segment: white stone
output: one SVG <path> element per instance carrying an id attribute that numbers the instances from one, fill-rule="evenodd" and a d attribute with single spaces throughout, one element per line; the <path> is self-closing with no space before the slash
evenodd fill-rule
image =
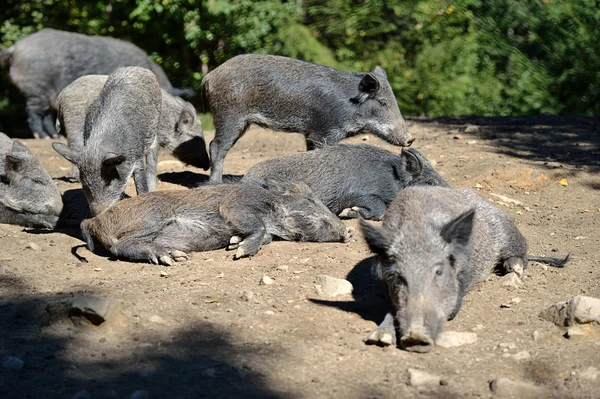
<path id="1" fill-rule="evenodd" d="M 504 276 L 500 279 L 502 286 L 506 287 L 510 289 L 516 289 L 522 286 L 523 283 L 517 274 L 513 272 L 511 272 Z"/>
<path id="2" fill-rule="evenodd" d="M 600 376 L 600 372 L 597 367 L 592 367 L 590 366 L 585 370 L 579 373 L 579 377 L 588 380 L 594 381 Z"/>
<path id="3" fill-rule="evenodd" d="M 552 322 L 558 326 L 571 326 L 577 324 L 582 324 L 592 322 L 600 323 L 600 299 L 586 296 L 575 296 L 565 302 L 559 302 L 550 306 L 538 315 L 542 318 Z"/>
<path id="4" fill-rule="evenodd" d="M 319 275 L 315 278 L 317 283 L 320 287 L 322 291 L 322 295 L 328 297 L 332 297 L 351 294 L 353 292 L 353 288 L 352 284 L 348 281 L 344 279 L 335 278 L 330 276 L 324 275 Z"/>
<path id="5" fill-rule="evenodd" d="M 148 320 L 153 323 L 160 324 L 167 324 L 166 320 L 161 317 L 157 315 L 151 315 Z"/>
<path id="6" fill-rule="evenodd" d="M 266 275 L 263 275 L 260 282 L 261 285 L 272 285 L 274 282 L 274 280 L 270 277 Z"/>
<path id="7" fill-rule="evenodd" d="M 409 385 L 413 387 L 430 387 L 439 386 L 441 383 L 441 377 L 436 375 L 431 374 L 427 372 L 415 369 L 408 368 Z"/>
<path id="8" fill-rule="evenodd" d="M 248 302 L 254 298 L 254 294 L 253 292 L 249 290 L 246 290 L 242 293 L 241 298 L 241 299 Z"/>
<path id="9" fill-rule="evenodd" d="M 40 251 L 41 249 L 41 248 L 38 244 L 31 242 L 27 244 L 26 248 L 29 249 L 36 251 Z"/>
<path id="10" fill-rule="evenodd" d="M 438 335 L 435 344 L 438 346 L 445 348 L 455 347 L 469 344 L 473 344 L 477 342 L 477 334 L 473 332 L 466 332 L 444 331 Z"/>

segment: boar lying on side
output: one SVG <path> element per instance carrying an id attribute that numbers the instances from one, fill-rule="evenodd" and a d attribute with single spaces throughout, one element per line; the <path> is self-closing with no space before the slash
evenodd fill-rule
<path id="1" fill-rule="evenodd" d="M 121 201 L 94 218 L 83 221 L 81 227 L 89 248 L 93 250 L 93 237 L 116 256 L 134 260 L 148 260 L 153 263 L 171 265 L 174 260 L 181 260 L 187 257 L 185 252 L 213 250 L 226 247 L 237 248 L 234 259 L 255 255 L 262 245 L 270 242 L 273 236 L 295 241 L 316 241 L 347 242 L 350 237 L 350 230 L 318 200 L 314 198 L 308 187 L 303 182 L 288 186 L 273 185 L 266 189 L 257 186 L 240 184 L 209 186 L 190 190 L 160 191 L 146 194 Z"/>
<path id="2" fill-rule="evenodd" d="M 121 198 L 132 174 L 138 194 L 156 190 L 156 170 L 158 154 L 158 140 L 157 135 L 162 97 L 160 88 L 154 74 L 147 69 L 136 67 L 125 67 L 118 69 L 109 76 L 99 95 L 90 106 L 85 119 L 82 151 L 76 151 L 61 143 L 53 143 L 53 149 L 78 167 L 83 189 L 89 203 L 92 215 L 98 215 Z"/>
<path id="3" fill-rule="evenodd" d="M 157 135 L 159 147 L 173 154 L 182 161 L 193 166 L 206 170 L 210 166 L 202 127 L 194 106 L 178 97 L 175 97 L 161 89 L 162 99 L 160 116 Z M 75 152 L 80 152 L 83 147 L 83 132 L 87 110 L 100 93 L 108 77 L 107 75 L 87 75 L 77 79 L 60 92 L 57 99 L 58 119 L 59 132 L 64 132 L 68 142 L 68 146 Z M 79 179 L 79 174 L 77 167 L 73 164 L 73 177 Z"/>
<path id="4" fill-rule="evenodd" d="M 309 152 L 286 155 L 265 160 L 251 167 L 241 181 L 249 183 L 261 184 L 270 179 L 285 181 L 303 181 L 309 186 L 315 195 L 335 214 L 346 217 L 360 217 L 378 220 L 382 218 L 387 207 L 401 190 L 410 185 L 420 184 L 448 186 L 423 155 L 416 149 L 405 149 L 399 154 L 369 145 L 344 145 L 329 146 Z"/>
<path id="5" fill-rule="evenodd" d="M 30 152 L 28 148 L 16 140 L 12 140 L 3 133 L 0 133 L 0 223 L 14 224 L 26 227 L 34 227 L 55 228 L 63 207 L 63 203 L 60 193 L 49 174 L 36 157 Z"/>
<path id="6" fill-rule="evenodd" d="M 29 127 L 34 135 L 44 138 L 56 135 L 50 109 L 55 107 L 56 96 L 70 83 L 79 77 L 90 74 L 111 74 L 117 67 L 128 66 L 140 66 L 153 71 L 157 78 L 161 87 L 173 95 L 190 94 L 188 90 L 174 89 L 160 66 L 150 60 L 143 50 L 131 43 L 110 37 L 90 36 L 46 28 L 18 41 L 12 46 L 0 52 L 0 64 L 10 65 L 10 77 L 12 82 L 25 96 Z"/>
<path id="7" fill-rule="evenodd" d="M 354 73 L 338 71 L 332 68 L 285 57 L 268 55 L 248 54 L 232 58 L 205 76 L 202 81 L 204 101 L 212 113 L 215 127 L 215 137 L 210 146 L 211 170 L 210 182 L 221 182 L 224 158 L 229 150 L 252 123 L 278 131 L 301 133 L 305 136 L 308 150 L 327 144 L 335 144 L 344 138 L 364 131 L 372 133 L 395 145 L 410 146 L 413 139 L 401 114 L 386 74 L 382 68 L 376 67 L 371 73 Z"/>
<path id="8" fill-rule="evenodd" d="M 527 266 L 528 259 L 561 267 L 568 261 L 568 256 L 564 259 L 528 257 L 526 240 L 509 217 L 469 189 L 457 189 L 421 186 L 408 188 L 400 192 L 387 211 L 381 229 L 361 221 L 361 226 L 368 245 L 377 256 L 377 275 L 387 288 L 393 310 L 369 337 L 368 341 L 390 345 L 396 341 L 395 321 L 398 325 L 400 347 L 410 351 L 429 352 L 445 321 L 454 318 L 462 305 L 463 296 L 496 266 L 501 264 L 508 271 L 522 272 Z"/>

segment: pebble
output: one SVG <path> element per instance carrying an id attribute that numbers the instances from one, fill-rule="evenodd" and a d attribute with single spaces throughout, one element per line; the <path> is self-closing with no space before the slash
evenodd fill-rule
<path id="1" fill-rule="evenodd" d="M 567 301 L 555 303 L 543 311 L 538 315 L 543 319 L 552 322 L 558 326 L 571 326 L 577 324 L 582 324 L 592 322 L 600 323 L 600 299 L 592 297 L 582 296 L 575 296 Z"/>
<path id="2" fill-rule="evenodd" d="M 316 278 L 317 285 L 315 287 L 318 293 L 326 297 L 332 297 L 351 294 L 353 292 L 353 288 L 352 284 L 348 281 L 344 279 L 337 278 L 325 275 L 318 275 Z"/>
<path id="3" fill-rule="evenodd" d="M 468 145 L 472 145 L 477 143 L 477 141 L 475 140 L 471 140 L 466 143 Z"/>
<path id="4" fill-rule="evenodd" d="M 41 248 L 38 244 L 31 242 L 26 245 L 27 250 L 28 249 L 30 249 L 34 251 L 40 251 L 41 249 Z"/>
<path id="5" fill-rule="evenodd" d="M 244 290 L 241 296 L 241 299 L 247 302 L 248 302 L 254 298 L 254 294 L 253 292 L 249 290 Z"/>
<path id="6" fill-rule="evenodd" d="M 431 161 L 430 159 L 430 163 L 432 167 L 436 167 L 438 163 L 437 162 L 437 161 L 432 159 Z"/>
<path id="7" fill-rule="evenodd" d="M 260 284 L 263 285 L 272 285 L 274 282 L 274 280 L 270 277 L 264 274 L 260 281 Z"/>
<path id="8" fill-rule="evenodd" d="M 469 344 L 473 344 L 477 342 L 477 334 L 473 332 L 466 332 L 444 331 L 438 335 L 436 341 L 436 345 L 445 348 L 456 347 Z"/>
<path id="9" fill-rule="evenodd" d="M 600 371 L 595 367 L 590 366 L 585 370 L 579 373 L 579 377 L 588 380 L 595 381 L 600 375 Z"/>
<path id="10" fill-rule="evenodd" d="M 266 313 L 264 314 L 269 315 L 274 315 L 275 313 L 273 311 L 269 310 L 264 312 Z"/>
<path id="11" fill-rule="evenodd" d="M 287 265 L 280 265 L 282 266 L 278 266 L 277 269 L 278 270 L 284 271 L 288 271 L 289 270 L 289 266 Z"/>
<path id="12" fill-rule="evenodd" d="M 522 281 L 516 273 L 512 272 L 504 276 L 500 279 L 501 285 L 508 288 L 509 289 L 516 289 L 522 286 Z"/>
<path id="13" fill-rule="evenodd" d="M 168 273 L 164 271 L 161 271 L 160 274 L 161 277 L 168 277 Z"/>
<path id="14" fill-rule="evenodd" d="M 465 129 L 465 133 L 474 133 L 479 132 L 479 126 L 470 124 L 468 124 Z"/>
<path id="15" fill-rule="evenodd" d="M 575 325 L 577 326 L 572 326 L 567 329 L 566 336 L 569 340 L 578 340 L 585 337 L 587 335 L 588 335 L 587 331 L 581 326 Z"/>
<path id="16" fill-rule="evenodd" d="M 490 383 L 490 388 L 496 397 L 505 398 L 538 399 L 544 399 L 552 397 L 552 392 L 545 387 L 536 385 L 532 383 L 521 381 L 514 381 L 507 378 L 498 377 Z"/>
<path id="17" fill-rule="evenodd" d="M 119 302 L 115 299 L 107 297 L 93 296 L 76 296 L 68 300 L 69 310 L 70 315 L 74 314 L 83 316 L 93 324 L 97 326 L 103 323 L 117 314 L 120 307 Z"/>
<path id="18" fill-rule="evenodd" d="M 7 357 L 3 363 L 3 368 L 10 371 L 19 371 L 23 368 L 24 364 L 24 361 L 19 358 L 10 356 L 8 357 Z"/>
<path id="19" fill-rule="evenodd" d="M 157 315 L 153 315 L 148 318 L 148 319 L 150 322 L 158 324 L 167 324 L 166 320 L 161 317 Z"/>
<path id="20" fill-rule="evenodd" d="M 415 369 L 408 368 L 409 385 L 413 387 L 431 387 L 438 386 L 442 384 L 442 380 L 440 376 L 434 375 L 427 372 Z"/>

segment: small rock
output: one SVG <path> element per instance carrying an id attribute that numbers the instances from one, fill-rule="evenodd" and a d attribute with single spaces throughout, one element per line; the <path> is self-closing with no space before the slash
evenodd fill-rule
<path id="1" fill-rule="evenodd" d="M 289 266 L 287 265 L 282 265 L 277 267 L 277 270 L 286 271 L 286 273 L 289 269 Z"/>
<path id="2" fill-rule="evenodd" d="M 500 349 L 504 349 L 511 350 L 516 348 L 516 345 L 513 343 L 499 343 L 498 346 Z"/>
<path id="3" fill-rule="evenodd" d="M 160 273 L 160 277 L 168 277 L 168 273 L 164 271 L 161 271 Z"/>
<path id="4" fill-rule="evenodd" d="M 369 140 L 369 136 L 367 135 L 363 135 L 362 137 L 362 141 L 367 141 Z"/>
<path id="5" fill-rule="evenodd" d="M 511 299 L 511 301 L 513 304 L 517 304 L 521 302 L 522 301 L 521 298 L 517 297 L 515 297 Z"/>
<path id="6" fill-rule="evenodd" d="M 517 274 L 513 272 L 511 272 L 504 276 L 500 279 L 501 283 L 501 285 L 508 288 L 509 289 L 516 289 L 522 286 L 523 283 Z"/>
<path id="7" fill-rule="evenodd" d="M 440 376 L 434 375 L 420 370 L 408 368 L 409 385 L 413 387 L 432 387 L 441 385 L 442 381 Z"/>
<path id="8" fill-rule="evenodd" d="M 248 302 L 254 298 L 254 294 L 253 292 L 249 290 L 246 290 L 242 293 L 241 298 L 241 299 L 247 302 Z"/>
<path id="9" fill-rule="evenodd" d="M 274 282 L 274 280 L 270 277 L 264 274 L 260 282 L 261 285 L 272 285 Z"/>
<path id="10" fill-rule="evenodd" d="M 430 163 L 432 167 L 436 167 L 438 163 L 437 162 L 437 161 L 432 159 L 431 161 L 430 159 Z"/>
<path id="11" fill-rule="evenodd" d="M 158 324 L 167 324 L 167 321 L 161 317 L 157 315 L 153 315 L 148 318 L 148 319 L 150 322 Z"/>
<path id="12" fill-rule="evenodd" d="M 475 140 L 471 140 L 465 143 L 468 145 L 472 145 L 477 143 L 477 141 Z"/>
<path id="13" fill-rule="evenodd" d="M 475 324 L 477 325 L 470 330 L 474 332 L 482 331 L 484 329 L 484 325 L 480 324 Z"/>
<path id="14" fill-rule="evenodd" d="M 460 346 L 468 344 L 472 344 L 477 342 L 477 334 L 473 332 L 466 332 L 444 331 L 438 335 L 435 344 L 440 347 L 447 348 Z"/>
<path id="15" fill-rule="evenodd" d="M 69 316 L 82 316 L 88 320 L 94 325 L 98 326 L 114 316 L 120 307 L 119 302 L 115 299 L 106 297 L 92 296 L 76 296 L 68 300 L 69 312 Z"/>
<path id="16" fill-rule="evenodd" d="M 149 398 L 149 394 L 148 391 L 144 390 L 137 390 L 131 394 L 130 399 L 145 399 Z"/>
<path id="17" fill-rule="evenodd" d="M 468 124 L 465 129 L 464 132 L 467 133 L 474 133 L 479 132 L 479 127 L 476 125 Z"/>
<path id="18" fill-rule="evenodd" d="M 588 380 L 594 381 L 600 376 L 600 372 L 596 367 L 592 367 L 590 366 L 585 370 L 579 373 L 579 377 Z"/>
<path id="19" fill-rule="evenodd" d="M 341 295 L 347 295 L 353 293 L 353 288 L 352 284 L 348 281 L 344 279 L 335 278 L 330 276 L 324 275 L 318 275 L 316 278 L 317 285 L 321 286 L 322 295 L 329 297 L 333 297 Z"/>
<path id="20" fill-rule="evenodd" d="M 3 363 L 3 368 L 10 371 L 19 371 L 23 368 L 24 364 L 24 361 L 19 358 L 10 356 L 8 357 L 7 357 Z"/>
<path id="21" fill-rule="evenodd" d="M 83 389 L 79 391 L 71 398 L 74 399 L 90 399 L 91 397 L 88 391 L 84 389 Z"/>
<path id="22" fill-rule="evenodd" d="M 465 137 L 461 136 L 463 135 L 457 134 L 453 136 L 453 139 L 457 140 L 461 140 Z"/>
<path id="23" fill-rule="evenodd" d="M 507 378 L 498 377 L 490 383 L 490 388 L 495 396 L 502 398 L 514 398 L 529 399 L 544 398 L 544 399 L 552 397 L 552 391 L 551 391 L 544 387 L 536 385 L 532 383 L 520 381 L 514 381 Z"/>
<path id="24" fill-rule="evenodd" d="M 587 331 L 582 326 L 576 325 L 577 326 L 572 326 L 567 329 L 566 336 L 569 340 L 578 340 L 585 337 L 587 335 L 589 335 Z"/>
<path id="25" fill-rule="evenodd" d="M 520 351 L 513 355 L 511 355 L 512 358 L 518 361 L 525 360 L 530 360 L 531 358 L 531 356 L 529 352 L 527 351 Z"/>
<path id="26" fill-rule="evenodd" d="M 40 251 L 41 249 L 41 248 L 38 244 L 31 242 L 26 245 L 27 250 L 28 249 L 30 249 L 34 251 Z"/>
<path id="27" fill-rule="evenodd" d="M 582 324 L 592 322 L 600 323 L 600 299 L 586 296 L 576 296 L 565 302 L 559 302 L 552 305 L 540 313 L 539 317 L 554 323 L 558 326 L 571 326 L 577 324 Z"/>
<path id="28" fill-rule="evenodd" d="M 202 376 L 206 377 L 213 378 L 216 376 L 216 369 L 212 368 L 208 368 L 204 370 L 203 369 Z"/>
<path id="29" fill-rule="evenodd" d="M 264 314 L 269 315 L 274 315 L 275 313 L 273 311 L 269 310 L 264 312 L 266 313 Z"/>

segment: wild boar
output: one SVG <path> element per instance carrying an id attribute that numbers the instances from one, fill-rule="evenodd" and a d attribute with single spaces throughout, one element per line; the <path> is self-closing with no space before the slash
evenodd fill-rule
<path id="1" fill-rule="evenodd" d="M 154 191 L 156 186 L 156 171 L 158 152 L 158 130 L 162 95 L 155 75 L 147 69 L 139 67 L 123 67 L 116 70 L 108 78 L 99 95 L 90 106 L 85 119 L 82 151 L 76 151 L 61 143 L 53 143 L 53 148 L 65 158 L 76 165 L 79 170 L 83 190 L 88 200 L 92 215 L 98 215 L 121 198 L 132 174 L 138 195 L 150 191 Z"/>
<path id="2" fill-rule="evenodd" d="M 262 245 L 269 243 L 274 235 L 288 241 L 318 241 L 345 242 L 349 240 L 351 231 L 319 201 L 315 198 L 306 184 L 298 183 L 287 186 L 273 182 L 268 190 L 258 186 L 242 184 L 211 185 L 189 190 L 161 191 L 145 194 L 119 202 L 95 218 L 86 220 L 80 225 L 89 249 L 94 250 L 93 237 L 97 240 L 115 256 L 128 259 L 149 261 L 155 264 L 171 265 L 175 261 L 185 259 L 189 251 L 205 251 L 228 247 L 237 250 L 234 259 L 255 255 Z"/>
<path id="3" fill-rule="evenodd" d="M 16 140 L 12 140 L 3 133 L 0 133 L 0 223 L 14 224 L 27 227 L 55 228 L 64 205 L 59 191 L 48 172 L 26 146 Z"/>
<path id="4" fill-rule="evenodd" d="M 335 214 L 344 217 L 359 217 L 378 220 L 382 218 L 387 207 L 396 196 L 399 191 L 410 185 L 421 184 L 448 186 L 423 155 L 413 148 L 405 149 L 398 154 L 373 146 L 361 144 L 356 145 L 343 144 L 329 146 L 311 151 L 270 158 L 251 167 L 241 181 L 248 183 L 262 184 L 269 179 L 288 181 L 303 181 L 309 186 L 315 195 Z"/>
<path id="5" fill-rule="evenodd" d="M 202 126 L 195 109 L 192 104 L 161 90 L 162 101 L 158 129 L 158 144 L 160 148 L 172 153 L 180 160 L 193 166 L 208 169 L 209 163 Z M 80 152 L 83 147 L 83 134 L 86 113 L 91 104 L 99 95 L 108 77 L 107 75 L 88 75 L 79 78 L 71 83 L 58 95 L 57 100 L 58 117 L 57 121 L 58 131 L 67 137 L 68 145 L 74 152 Z M 73 164 L 73 176 L 75 180 L 79 178 L 77 167 Z"/>
<path id="6" fill-rule="evenodd" d="M 300 133 L 305 135 L 308 150 L 325 145 L 335 144 L 342 139 L 364 131 L 372 133 L 395 145 L 410 146 L 413 139 L 401 114 L 384 70 L 378 66 L 371 73 L 357 73 L 343 72 L 326 66 L 314 64 L 290 58 L 270 55 L 248 54 L 234 57 L 206 75 L 202 81 L 203 95 L 205 107 L 212 112 L 216 135 L 210 146 L 211 170 L 210 182 L 222 182 L 223 162 L 228 151 L 252 124 L 279 131 Z"/>
<path id="7" fill-rule="evenodd" d="M 560 267 L 568 261 L 568 256 L 563 259 L 535 257 L 528 257 L 526 240 L 508 215 L 499 210 L 469 189 L 457 189 L 438 187 L 414 186 L 400 192 L 387 211 L 381 229 L 361 221 L 361 227 L 368 245 L 377 256 L 376 276 L 386 285 L 393 312 L 387 315 L 384 321 L 368 338 L 370 342 L 393 344 L 399 335 L 400 346 L 408 351 L 429 352 L 445 321 L 454 318 L 460 310 L 464 294 L 486 276 L 495 266 L 500 265 L 507 271 L 523 271 L 527 266 L 528 260 L 543 262 Z M 393 322 L 398 324 L 398 336 Z"/>

